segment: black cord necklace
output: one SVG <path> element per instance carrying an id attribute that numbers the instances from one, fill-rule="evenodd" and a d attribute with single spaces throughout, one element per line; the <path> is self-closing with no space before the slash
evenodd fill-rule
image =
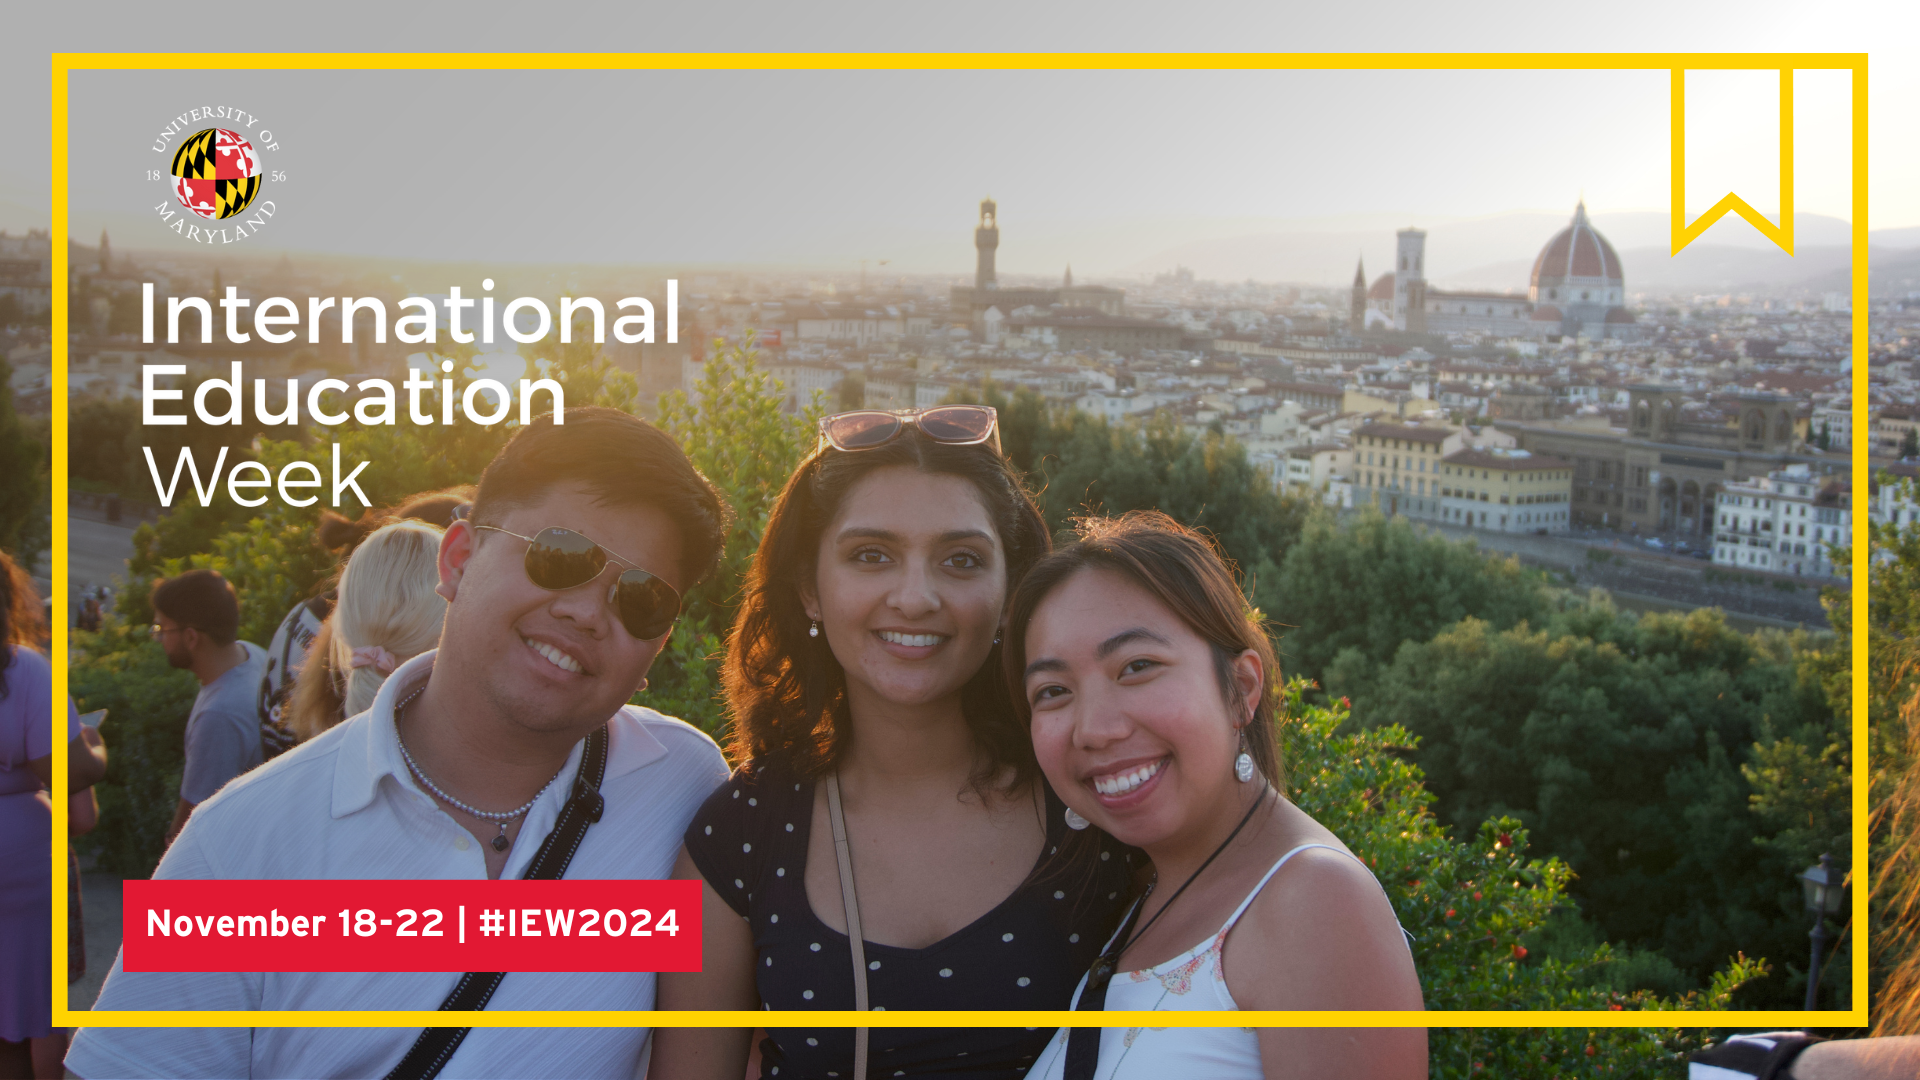
<path id="1" fill-rule="evenodd" d="M 1095 963 L 1091 971 L 1091 977 L 1104 983 L 1111 978 L 1127 948 L 1141 939 L 1171 906 L 1231 843 L 1265 801 L 1264 790 L 1254 801 L 1238 824 L 1207 858 L 1186 880 L 1154 916 L 1129 937 L 1125 931 L 1115 939 L 1121 944 L 1102 955 Z M 1150 884 L 1128 920 L 1128 928 L 1147 904 L 1158 878 Z"/>
<path id="2" fill-rule="evenodd" d="M 1088 973 L 1086 985 L 1075 1005 L 1076 1011 L 1103 1011 L 1109 984 L 1126 949 L 1143 937 L 1152 926 L 1231 843 L 1265 801 L 1266 790 L 1262 790 L 1231 833 L 1187 879 L 1160 910 L 1135 933 L 1131 931 L 1158 881 L 1152 883 L 1133 908 L 1114 940 L 1117 945 L 1108 949 L 1095 961 Z M 1070 1030 L 1064 1070 L 1064 1080 L 1092 1080 L 1097 1067 L 1101 1029 L 1097 1027 L 1075 1027 Z"/>

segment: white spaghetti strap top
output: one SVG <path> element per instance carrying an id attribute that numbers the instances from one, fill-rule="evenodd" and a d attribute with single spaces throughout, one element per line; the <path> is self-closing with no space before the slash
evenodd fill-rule
<path id="1" fill-rule="evenodd" d="M 1263 1075 L 1256 1032 L 1251 1028 L 1111 1028 L 1102 1029 L 1100 1053 L 1094 1080 L 1128 1080 L 1177 1076 L 1194 1080 L 1259 1080 Z M 1343 849 L 1325 843 L 1306 843 L 1289 850 L 1277 860 L 1213 936 L 1176 957 L 1148 969 L 1115 973 L 1109 985 L 1104 1009 L 1112 1011 L 1239 1010 L 1228 989 L 1223 966 L 1224 943 L 1234 926 L 1276 873 L 1299 851 L 1321 847 L 1353 857 Z M 1060 1029 L 1028 1075 L 1028 1080 L 1063 1080 L 1068 1029 Z M 1084 975 L 1073 997 L 1076 1007 L 1087 982 Z"/>

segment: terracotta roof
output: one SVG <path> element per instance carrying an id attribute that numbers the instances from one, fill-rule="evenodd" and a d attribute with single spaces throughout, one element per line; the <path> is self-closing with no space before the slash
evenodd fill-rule
<path id="1" fill-rule="evenodd" d="M 1546 455 L 1531 455 L 1520 457 L 1477 449 L 1462 449 L 1441 459 L 1444 463 L 1469 467 L 1497 469 L 1511 471 L 1532 471 L 1562 469 L 1571 469 L 1571 464 L 1564 460 Z"/>
<path id="2" fill-rule="evenodd" d="M 1532 321 L 1545 322 L 1560 322 L 1563 318 L 1563 314 L 1557 307 L 1550 305 L 1542 305 L 1534 310 L 1531 316 Z"/>
<path id="3" fill-rule="evenodd" d="M 1767 371 L 1744 374 L 1733 380 L 1736 385 L 1795 394 L 1806 394 L 1844 389 L 1846 376 L 1813 372 L 1791 372 Z M 1845 408 L 1844 400 L 1839 406 Z"/>
<path id="4" fill-rule="evenodd" d="M 1573 222 L 1550 240 L 1538 256 L 1531 275 L 1531 284 L 1536 287 L 1546 284 L 1556 284 L 1568 277 L 1603 278 L 1618 281 L 1623 279 L 1620 261 L 1608 241 L 1588 223 L 1583 202 L 1576 210 Z"/>
<path id="5" fill-rule="evenodd" d="M 1379 423 L 1368 423 L 1354 432 L 1356 437 L 1363 436 L 1435 443 L 1440 443 L 1453 433 L 1450 429 L 1438 426 L 1420 426 Z"/>
<path id="6" fill-rule="evenodd" d="M 1523 294 L 1486 291 L 1458 291 L 1429 289 L 1426 294 L 1429 300 L 1460 300 L 1485 302 L 1489 301 L 1505 303 L 1524 303 L 1528 298 Z"/>
<path id="7" fill-rule="evenodd" d="M 1288 381 L 1278 381 L 1271 384 L 1269 389 L 1279 394 L 1293 393 L 1303 395 L 1325 396 L 1338 398 L 1344 394 L 1344 388 L 1336 385 Z"/>
<path id="8" fill-rule="evenodd" d="M 1634 315 L 1624 307 L 1615 307 L 1608 311 L 1605 318 L 1606 324 L 1632 324 L 1637 321 Z"/>
<path id="9" fill-rule="evenodd" d="M 1367 298 L 1371 300 L 1390 300 L 1394 298 L 1395 284 L 1395 273 L 1388 272 L 1376 279 L 1368 291 Z"/>

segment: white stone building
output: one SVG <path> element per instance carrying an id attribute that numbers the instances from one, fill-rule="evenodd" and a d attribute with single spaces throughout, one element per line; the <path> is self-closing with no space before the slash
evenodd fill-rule
<path id="1" fill-rule="evenodd" d="M 1792 464 L 1762 477 L 1728 483 L 1719 495 L 1715 521 L 1713 562 L 1720 566 L 1806 576 L 1834 576 L 1828 545 L 1847 540 L 1850 511 L 1850 486 L 1843 480 L 1813 475 L 1806 464 Z"/>

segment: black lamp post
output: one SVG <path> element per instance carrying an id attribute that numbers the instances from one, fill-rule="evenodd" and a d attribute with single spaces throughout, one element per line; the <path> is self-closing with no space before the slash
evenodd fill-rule
<path id="1" fill-rule="evenodd" d="M 1810 868 L 1799 875 L 1803 888 L 1807 910 L 1815 915 L 1811 933 L 1811 957 L 1804 1008 L 1810 1011 L 1815 1009 L 1823 949 L 1828 937 L 1823 927 L 1825 918 L 1840 911 L 1843 903 L 1844 889 L 1841 881 L 1832 873 L 1830 854 L 1822 854 L 1818 865 Z"/>

